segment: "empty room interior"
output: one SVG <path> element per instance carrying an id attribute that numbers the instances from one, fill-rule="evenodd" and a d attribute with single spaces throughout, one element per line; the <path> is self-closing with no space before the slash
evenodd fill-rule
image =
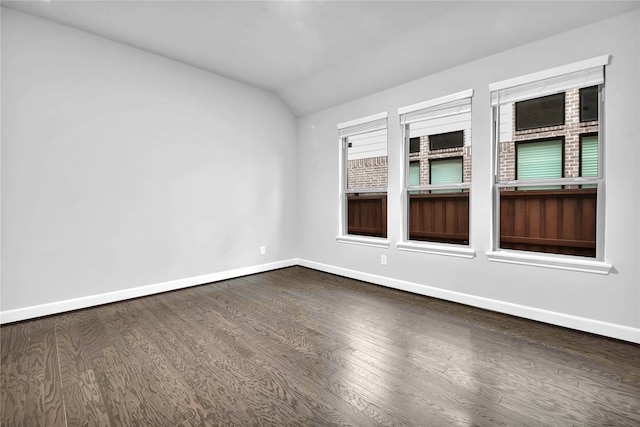
<path id="1" fill-rule="evenodd" d="M 324 426 L 638 426 L 640 415 L 640 1 L 7 1 L 1 0 L 1 144 L 0 425 L 5 426 L 194 426 L 207 425 Z"/>

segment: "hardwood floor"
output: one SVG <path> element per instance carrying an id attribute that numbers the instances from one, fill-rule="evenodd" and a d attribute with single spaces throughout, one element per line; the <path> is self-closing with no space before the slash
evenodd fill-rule
<path id="1" fill-rule="evenodd" d="M 299 267 L 285 269 L 5 326 L 0 329 L 2 426 L 188 426 L 215 425 L 314 426 L 337 425 L 370 426 L 640 426 L 640 346 L 494 313 L 351 280 Z"/>

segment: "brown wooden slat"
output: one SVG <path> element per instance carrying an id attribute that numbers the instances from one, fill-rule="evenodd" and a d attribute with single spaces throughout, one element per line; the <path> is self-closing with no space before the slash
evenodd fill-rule
<path id="1" fill-rule="evenodd" d="M 44 364 L 44 376 L 42 390 L 43 406 L 45 425 L 56 425 L 65 421 L 63 406 L 62 389 L 62 383 L 60 374 L 57 347 L 56 343 L 55 328 L 52 321 L 51 333 L 46 334 L 44 343 L 42 347 Z"/>
<path id="2" fill-rule="evenodd" d="M 386 195 L 381 195 L 367 195 L 349 196 L 347 200 L 347 234 L 362 235 L 377 237 L 387 237 L 387 200 Z"/>
<path id="3" fill-rule="evenodd" d="M 378 228 L 371 228 L 359 227 L 351 226 L 353 227 L 349 227 L 349 229 L 348 234 L 365 235 L 370 236 L 383 237 L 382 231 Z"/>
<path id="4" fill-rule="evenodd" d="M 63 387 L 63 396 L 68 425 L 81 426 L 89 425 L 98 426 L 111 426 L 102 397 L 102 394 L 96 380 L 93 370 L 90 369 L 81 373 L 75 377 L 73 382 L 67 382 Z"/>
<path id="5" fill-rule="evenodd" d="M 409 239 L 447 243 L 468 243 L 469 239 L 469 193 L 464 191 L 459 193 L 443 193 L 410 195 L 409 202 Z"/>
<path id="6" fill-rule="evenodd" d="M 413 240 L 440 241 L 438 240 L 448 241 L 446 240 L 463 241 L 467 241 L 469 237 L 468 234 L 444 233 L 428 232 L 410 231 L 410 239 Z"/>
<path id="7" fill-rule="evenodd" d="M 534 238 L 514 236 L 501 236 L 501 243 L 508 243 L 528 245 L 547 246 L 567 247 L 574 248 L 586 248 L 595 249 L 595 241 L 586 241 L 576 240 L 558 239 L 538 238 Z"/>
<path id="8" fill-rule="evenodd" d="M 501 191 L 501 198 L 512 199 L 538 197 L 545 199 L 552 197 L 561 197 L 563 198 L 569 196 L 580 198 L 592 198 L 597 192 L 597 188 L 583 188 L 579 189 L 569 189 L 547 190 L 533 190 L 527 191 L 523 189 L 516 191 L 509 190 L 505 191 Z"/>
<path id="9" fill-rule="evenodd" d="M 581 189 L 518 191 L 500 191 L 500 248 L 542 252 L 595 257 L 596 206 L 597 190 L 593 188 Z"/>

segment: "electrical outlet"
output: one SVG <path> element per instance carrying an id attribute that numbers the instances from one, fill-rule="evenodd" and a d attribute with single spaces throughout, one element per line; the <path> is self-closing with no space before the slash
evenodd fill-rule
<path id="1" fill-rule="evenodd" d="M 381 255 L 381 259 L 380 260 L 382 265 L 387 265 L 387 256 L 385 255 Z"/>
<path id="2" fill-rule="evenodd" d="M 260 253 L 261 255 L 265 255 L 266 253 L 266 246 L 261 246 L 260 249 Z"/>

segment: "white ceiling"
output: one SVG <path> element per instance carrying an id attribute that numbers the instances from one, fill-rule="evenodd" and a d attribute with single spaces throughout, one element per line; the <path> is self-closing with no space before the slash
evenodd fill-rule
<path id="1" fill-rule="evenodd" d="M 310 113 L 511 48 L 638 8 L 640 1 L 332 1 L 174 1 L 160 0 L 138 1 L 9 1 L 3 0 L 1 5 L 73 27 L 272 91 L 298 116 Z"/>

